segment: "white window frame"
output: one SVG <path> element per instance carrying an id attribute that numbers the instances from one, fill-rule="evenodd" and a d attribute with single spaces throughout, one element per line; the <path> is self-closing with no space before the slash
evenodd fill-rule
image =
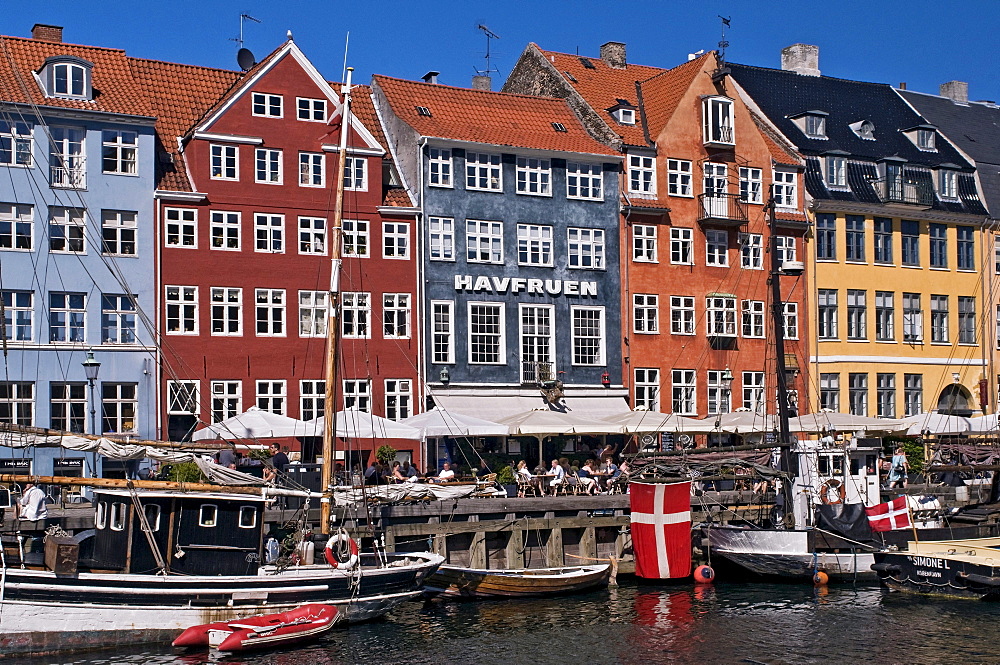
<path id="1" fill-rule="evenodd" d="M 571 327 L 571 358 L 573 366 L 603 366 L 606 362 L 606 337 L 605 308 L 601 306 L 590 306 L 570 305 Z M 593 358 L 591 362 L 584 362 L 584 351 Z M 589 353 L 596 343 L 596 354 Z M 591 334 L 595 324 L 597 331 L 596 336 Z"/>
<path id="2" fill-rule="evenodd" d="M 515 160 L 516 194 L 552 197 L 552 173 L 551 160 L 537 157 L 525 157 L 517 156 Z"/>
<path id="3" fill-rule="evenodd" d="M 695 298 L 691 296 L 670 296 L 671 328 L 671 334 L 676 335 L 692 335 L 696 334 L 696 325 Z"/>
<path id="4" fill-rule="evenodd" d="M 672 392 L 671 396 L 672 412 L 679 415 L 697 416 L 697 386 L 696 371 L 692 369 L 671 369 L 671 384 Z"/>
<path id="5" fill-rule="evenodd" d="M 283 96 L 278 94 L 257 92 L 252 92 L 251 105 L 252 116 L 256 117 L 279 118 L 283 118 Z"/>
<path id="6" fill-rule="evenodd" d="M 239 181 L 239 146 L 223 144 L 210 144 L 210 178 L 214 180 L 218 180 Z"/>
<path id="7" fill-rule="evenodd" d="M 300 380 L 300 410 L 299 415 L 301 420 L 312 420 L 325 415 L 325 381 L 321 379 L 307 379 L 305 380 Z"/>
<path id="8" fill-rule="evenodd" d="M 102 344 L 136 344 L 136 307 L 134 295 L 101 293 L 101 336 Z"/>
<path id="9" fill-rule="evenodd" d="M 428 259 L 432 261 L 455 261 L 455 223 L 454 218 L 429 216 L 428 221 Z"/>
<path id="10" fill-rule="evenodd" d="M 356 409 L 362 412 L 368 413 L 372 413 L 372 387 L 370 379 L 345 379 L 342 381 L 343 391 L 343 409 Z"/>
<path id="11" fill-rule="evenodd" d="M 677 265 L 693 265 L 693 229 L 689 228 L 683 228 L 671 227 L 670 232 L 671 251 L 670 254 L 670 263 Z"/>
<path id="12" fill-rule="evenodd" d="M 101 253 L 108 256 L 137 256 L 137 249 L 138 211 L 132 211 L 103 209 L 101 213 L 102 236 L 101 241 Z M 132 251 L 122 251 L 130 246 Z M 116 251 L 107 251 L 113 246 Z"/>
<path id="13" fill-rule="evenodd" d="M 396 378 L 396 379 L 384 379 L 384 389 L 385 413 L 387 419 L 397 421 L 410 417 L 413 410 L 413 382 L 409 379 Z"/>
<path id="14" fill-rule="evenodd" d="M 787 301 L 783 303 L 783 322 L 785 339 L 794 340 L 799 340 L 798 332 L 799 330 L 798 313 L 798 302 Z"/>
<path id="15" fill-rule="evenodd" d="M 719 229 L 705 229 L 706 247 L 706 266 L 721 267 L 729 267 L 728 257 L 729 253 L 729 235 L 728 231 Z"/>
<path id="16" fill-rule="evenodd" d="M 667 158 L 667 163 L 668 185 L 668 194 L 672 196 L 689 198 L 693 198 L 694 194 L 693 189 L 693 166 L 691 161 L 671 158 Z"/>
<path id="17" fill-rule="evenodd" d="M 316 255 L 325 256 L 327 252 L 327 219 L 318 217 L 300 217 L 298 219 L 298 253 L 304 255 Z"/>
<path id="18" fill-rule="evenodd" d="M 468 363 L 474 365 L 506 365 L 506 307 L 505 303 L 495 302 L 469 301 L 467 305 L 468 319 L 467 331 L 468 337 L 467 341 L 468 347 Z M 496 312 L 488 315 L 497 319 L 497 333 L 489 332 L 478 334 L 482 337 L 495 336 L 495 341 L 489 343 L 496 345 L 496 352 L 487 354 L 482 352 L 482 356 L 496 357 L 496 360 L 477 360 L 473 358 L 476 350 L 474 339 L 477 335 L 473 325 L 474 310 L 484 310 L 488 308 Z"/>
<path id="19" fill-rule="evenodd" d="M 939 172 L 939 194 L 940 198 L 945 199 L 954 200 L 959 198 L 958 193 L 958 172 L 942 168 Z"/>
<path id="20" fill-rule="evenodd" d="M 703 142 L 707 145 L 735 145 L 735 116 L 734 101 L 728 97 L 718 96 L 708 96 L 703 101 Z"/>
<path id="21" fill-rule="evenodd" d="M 326 337 L 329 314 L 329 291 L 299 290 L 298 296 L 299 337 Z"/>
<path id="22" fill-rule="evenodd" d="M 343 292 L 341 299 L 341 315 L 342 321 L 341 326 L 343 339 L 369 339 L 371 335 L 371 292 Z"/>
<path id="23" fill-rule="evenodd" d="M 649 411 L 659 411 L 660 401 L 660 370 L 656 368 L 635 368 L 633 376 L 634 400 L 635 409 L 644 408 Z"/>
<path id="24" fill-rule="evenodd" d="M 382 298 L 382 327 L 384 339 L 409 339 L 411 335 L 411 311 L 412 295 L 408 293 L 383 293 Z"/>
<path id="25" fill-rule="evenodd" d="M 354 157 L 345 157 L 344 186 L 345 190 L 354 191 L 368 191 L 368 159 L 364 157 L 356 156 Z"/>
<path id="26" fill-rule="evenodd" d="M 752 204 L 763 204 L 763 169 L 756 167 L 739 167 L 738 171 L 739 179 L 739 188 L 741 201 Z"/>
<path id="27" fill-rule="evenodd" d="M 520 357 L 522 362 L 548 363 L 554 371 L 556 356 L 556 347 L 555 334 L 556 326 L 555 309 L 553 305 L 518 303 L 518 322 Z M 526 326 L 530 326 L 531 330 L 527 330 Z M 543 327 L 547 327 L 547 334 Z"/>
<path id="28" fill-rule="evenodd" d="M 765 302 L 756 300 L 741 300 L 741 329 L 742 337 L 747 338 L 764 338 L 766 335 L 765 306 Z"/>
<path id="29" fill-rule="evenodd" d="M 497 192 L 503 192 L 502 158 L 500 154 L 466 151 L 466 190 Z"/>
<path id="30" fill-rule="evenodd" d="M 210 246 L 212 250 L 225 251 L 241 251 L 242 227 L 241 212 L 235 211 L 211 210 L 210 215 Z"/>
<path id="31" fill-rule="evenodd" d="M 603 229 L 569 227 L 567 230 L 568 256 L 567 268 L 572 269 L 604 270 L 606 266 L 605 247 L 605 233 Z"/>
<path id="32" fill-rule="evenodd" d="M 504 222 L 500 221 L 466 219 L 466 244 L 467 248 L 466 259 L 468 263 L 504 264 L 503 231 Z"/>
<path id="33" fill-rule="evenodd" d="M 102 433 L 137 433 L 139 429 L 138 392 L 138 383 L 130 382 L 101 382 L 101 413 L 100 418 Z M 131 427 L 127 426 L 131 423 Z"/>
<path id="34" fill-rule="evenodd" d="M 775 243 L 779 266 L 786 262 L 793 262 L 797 261 L 797 244 L 795 236 L 775 236 Z"/>
<path id="35" fill-rule="evenodd" d="M 256 405 L 258 409 L 280 415 L 287 415 L 287 382 L 284 380 L 277 380 L 259 379 L 255 381 L 256 389 Z"/>
<path id="36" fill-rule="evenodd" d="M 846 157 L 834 155 L 827 155 L 825 161 L 825 182 L 827 187 L 837 189 L 847 189 L 847 184 L 846 168 L 847 162 Z"/>
<path id="37" fill-rule="evenodd" d="M 743 398 L 742 407 L 756 413 L 762 411 L 765 405 L 766 395 L 766 381 L 764 372 L 748 371 L 742 371 L 741 383 Z"/>
<path id="38" fill-rule="evenodd" d="M 200 527 L 209 528 L 216 528 L 218 525 L 218 506 L 215 504 L 201 504 L 199 508 L 199 514 L 198 523 Z"/>
<path id="39" fill-rule="evenodd" d="M 798 205 L 797 186 L 797 173 L 790 171 L 783 171 L 775 170 L 773 173 L 773 188 L 776 207 L 788 209 L 796 209 Z"/>
<path id="40" fill-rule="evenodd" d="M 212 423 L 217 423 L 243 413 L 242 402 L 242 380 L 212 380 L 210 383 Z"/>
<path id="41" fill-rule="evenodd" d="M 26 381 L 0 381 L 0 404 L 4 405 L 9 412 L 11 424 L 26 426 L 34 426 L 35 404 L 35 383 Z"/>
<path id="42" fill-rule="evenodd" d="M 742 269 L 757 270 L 763 270 L 763 235 L 752 233 L 740 233 L 739 237 L 740 247 L 740 261 Z"/>
<path id="43" fill-rule="evenodd" d="M 196 336 L 200 334 L 198 317 L 199 317 L 198 286 L 172 285 L 165 285 L 165 335 L 181 335 Z"/>
<path id="44" fill-rule="evenodd" d="M 245 529 L 252 529 L 256 527 L 258 509 L 254 506 L 242 506 L 239 508 L 238 519 L 238 527 Z M 250 519 L 245 518 L 249 515 Z"/>
<path id="45" fill-rule="evenodd" d="M 49 292 L 49 343 L 85 343 L 86 339 L 87 321 L 86 313 L 88 297 L 86 293 L 60 292 Z"/>
<path id="46" fill-rule="evenodd" d="M 448 149 L 428 146 L 428 186 L 446 188 L 454 188 L 453 171 L 452 151 Z"/>
<path id="47" fill-rule="evenodd" d="M 275 185 L 279 185 L 283 184 L 283 150 L 271 148 L 258 148 L 255 149 L 255 182 L 259 184 Z"/>
<path id="48" fill-rule="evenodd" d="M 124 531 L 125 526 L 126 504 L 122 502 L 111 502 L 109 526 L 110 530 L 115 531 Z"/>
<path id="49" fill-rule="evenodd" d="M 254 305 L 255 313 L 255 336 L 260 337 L 286 337 L 286 294 L 284 289 L 256 288 Z"/>
<path id="50" fill-rule="evenodd" d="M 75 189 L 86 189 L 86 132 L 83 128 L 73 127 L 52 126 L 49 130 L 50 140 L 50 186 L 54 188 Z"/>
<path id="51" fill-rule="evenodd" d="M 29 252 L 34 250 L 34 206 L 11 203 L 0 203 L 0 245 L 0 251 L 18 251 Z"/>
<path id="52" fill-rule="evenodd" d="M 518 245 L 518 265 L 549 267 L 553 266 L 554 242 L 552 225 L 528 224 L 517 224 L 516 229 Z"/>
<path id="53" fill-rule="evenodd" d="M 706 296 L 706 334 L 710 337 L 737 337 L 736 298 L 727 296 Z"/>
<path id="54" fill-rule="evenodd" d="M 189 249 L 198 249 L 198 210 L 193 208 L 183 208 L 169 207 L 164 209 L 164 243 L 166 247 Z"/>
<path id="55" fill-rule="evenodd" d="M 826 119 L 826 115 L 808 114 L 804 118 L 803 131 L 809 138 L 818 138 L 823 139 L 827 138 L 825 129 Z"/>
<path id="56" fill-rule="evenodd" d="M 632 257 L 633 261 L 639 263 L 658 263 L 658 227 L 654 225 L 632 224 L 632 244 L 633 248 Z"/>
<path id="57" fill-rule="evenodd" d="M 296 108 L 297 120 L 311 122 L 326 122 L 327 118 L 327 100 L 301 97 L 296 97 Z"/>
<path id="58" fill-rule="evenodd" d="M 566 195 L 568 199 L 599 201 L 603 201 L 603 168 L 600 164 L 577 162 L 568 162 L 566 168 Z"/>
<path id="59" fill-rule="evenodd" d="M 383 222 L 382 227 L 382 246 L 383 250 L 382 254 L 383 258 L 398 260 L 408 260 L 410 257 L 410 224 L 407 222 Z"/>
<path id="60" fill-rule="evenodd" d="M 198 415 L 200 411 L 200 380 L 167 380 L 167 415 Z"/>
<path id="61" fill-rule="evenodd" d="M 659 298 L 658 294 L 644 294 L 634 293 L 633 298 L 632 316 L 633 324 L 633 333 L 640 334 L 659 334 L 660 331 L 658 306 Z"/>
<path id="62" fill-rule="evenodd" d="M 113 175 L 119 175 L 138 176 L 138 155 L 139 145 L 137 132 L 126 130 L 110 130 L 104 129 L 102 133 L 102 155 L 101 160 L 103 173 Z M 108 169 L 109 161 L 112 168 Z"/>
<path id="63" fill-rule="evenodd" d="M 627 125 L 631 126 L 635 125 L 635 109 L 629 108 L 619 108 L 614 111 L 613 114 L 617 122 L 623 125 Z"/>
<path id="64" fill-rule="evenodd" d="M 346 257 L 365 258 L 370 258 L 370 221 L 364 220 L 342 219 L 341 228 L 342 255 Z"/>
<path id="65" fill-rule="evenodd" d="M 211 336 L 242 336 L 242 321 L 243 317 L 242 296 L 242 288 L 236 287 L 210 287 L 211 331 Z M 235 300 L 231 299 L 235 296 Z"/>
<path id="66" fill-rule="evenodd" d="M 432 300 L 430 304 L 431 322 L 431 342 L 432 364 L 455 364 L 455 322 L 454 318 L 455 304 L 452 300 Z"/>
<path id="67" fill-rule="evenodd" d="M 718 415 L 731 412 L 731 389 L 723 381 L 724 370 L 708 370 L 707 375 L 707 415 Z"/>
<path id="68" fill-rule="evenodd" d="M 326 163 L 325 154 L 321 153 L 303 152 L 299 152 L 299 186 L 304 187 L 317 188 L 321 188 L 325 187 L 326 174 L 325 163 Z"/>
<path id="69" fill-rule="evenodd" d="M 50 253 L 70 254 L 87 254 L 86 211 L 81 208 L 56 206 L 50 206 L 50 211 L 48 232 Z"/>
<path id="70" fill-rule="evenodd" d="M 628 193 L 652 198 L 656 196 L 656 160 L 654 156 L 637 154 L 628 154 Z"/>
<path id="71" fill-rule="evenodd" d="M 285 253 L 284 232 L 285 216 L 281 214 L 267 213 L 254 213 L 254 251 L 262 253 Z"/>
<path id="72" fill-rule="evenodd" d="M 7 151 L 11 155 L 7 161 L 0 161 L 0 165 L 7 167 L 20 167 L 29 168 L 33 166 L 33 147 L 32 126 L 26 123 L 0 120 L 0 140 L 5 142 L 10 146 Z"/>

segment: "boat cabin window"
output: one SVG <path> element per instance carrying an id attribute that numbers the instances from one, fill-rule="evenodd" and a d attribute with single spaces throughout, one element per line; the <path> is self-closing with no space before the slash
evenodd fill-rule
<path id="1" fill-rule="evenodd" d="M 241 506 L 239 514 L 239 527 L 249 529 L 255 528 L 256 525 L 257 513 L 255 506 Z"/>
<path id="2" fill-rule="evenodd" d="M 830 455 L 819 455 L 818 460 L 818 472 L 820 476 L 842 475 L 844 470 L 844 458 L 839 455 L 834 456 Z"/>
<path id="3" fill-rule="evenodd" d="M 871 454 L 866 456 L 865 461 L 866 469 L 866 474 L 870 476 L 876 475 L 877 463 L 877 455 Z"/>
<path id="4" fill-rule="evenodd" d="M 851 464 L 851 475 L 854 476 L 860 475 L 860 459 L 852 457 L 850 460 Z"/>
<path id="5" fill-rule="evenodd" d="M 205 527 L 217 527 L 218 507 L 214 504 L 202 504 L 200 508 L 199 525 Z"/>
<path id="6" fill-rule="evenodd" d="M 160 526 L 161 507 L 156 504 L 148 504 L 144 506 L 145 516 L 151 531 L 155 532 L 159 530 Z"/>
<path id="7" fill-rule="evenodd" d="M 96 528 L 100 530 L 106 528 L 107 518 L 107 501 L 101 501 L 97 504 L 95 522 Z"/>
<path id="8" fill-rule="evenodd" d="M 111 504 L 110 526 L 111 530 L 118 531 L 124 530 L 125 524 L 126 504 L 117 502 Z"/>
<path id="9" fill-rule="evenodd" d="M 822 455 L 818 457 L 818 474 L 824 476 L 830 475 L 830 460 L 828 456 L 822 456 Z"/>

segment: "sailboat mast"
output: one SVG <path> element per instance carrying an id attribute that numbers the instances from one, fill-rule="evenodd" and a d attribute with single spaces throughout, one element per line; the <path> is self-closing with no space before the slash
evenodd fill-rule
<path id="1" fill-rule="evenodd" d="M 350 93 L 353 68 L 348 66 L 344 83 L 341 88 L 343 99 L 341 111 L 341 131 L 338 158 L 335 205 L 330 237 L 331 263 L 324 376 L 325 380 L 324 424 L 322 444 L 323 463 L 321 469 L 321 485 L 324 495 L 321 501 L 321 528 L 325 533 L 330 527 L 331 508 L 329 491 L 332 485 L 334 420 L 336 411 L 335 404 L 336 389 L 337 341 L 339 328 L 342 227 L 344 184 L 350 112 Z"/>
<path id="2" fill-rule="evenodd" d="M 774 194 L 774 184 L 768 202 L 770 267 L 769 283 L 771 288 L 771 308 L 777 379 L 777 411 L 779 444 L 789 444 L 791 440 L 789 426 L 788 391 L 785 354 L 784 305 L 781 290 L 780 277 L 782 269 L 781 260 L 779 256 L 776 211 L 776 200 Z M 782 471 L 791 472 L 791 458 L 788 447 L 780 447 Z M 791 511 L 791 489 L 788 483 L 784 483 L 785 512 Z"/>

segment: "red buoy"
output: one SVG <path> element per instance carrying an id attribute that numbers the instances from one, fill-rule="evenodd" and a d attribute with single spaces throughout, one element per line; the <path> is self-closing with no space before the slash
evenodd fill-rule
<path id="1" fill-rule="evenodd" d="M 817 571 L 813 577 L 813 581 L 815 586 L 824 586 L 828 584 L 829 580 L 828 574 L 822 571 Z"/>
<path id="2" fill-rule="evenodd" d="M 702 584 L 709 584 L 713 582 L 715 577 L 715 572 L 709 565 L 699 565 L 694 571 L 693 575 L 696 582 Z"/>

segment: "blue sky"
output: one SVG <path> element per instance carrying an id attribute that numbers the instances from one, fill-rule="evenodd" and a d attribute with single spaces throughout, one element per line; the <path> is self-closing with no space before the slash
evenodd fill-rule
<path id="1" fill-rule="evenodd" d="M 341 78 L 345 36 L 350 32 L 350 64 L 356 68 L 356 82 L 368 82 L 373 73 L 416 79 L 432 68 L 441 72 L 441 83 L 468 86 L 476 68 L 483 68 L 486 38 L 475 26 L 485 24 L 501 38 L 493 43 L 497 89 L 528 42 L 534 41 L 545 49 L 596 56 L 601 43 L 612 40 L 627 42 L 629 62 L 666 67 L 682 64 L 689 52 L 715 48 L 720 38 L 719 14 L 731 17 L 729 61 L 777 68 L 781 47 L 798 42 L 820 45 L 820 68 L 825 75 L 895 84 L 905 80 L 910 90 L 937 93 L 940 82 L 956 79 L 970 82 L 970 99 L 1000 100 L 1000 78 L 996 74 L 1000 37 L 1000 3 L 996 0 L 903 0 L 777 1 L 653 0 L 415 1 L 245 0 L 89 1 L 3 0 L 0 33 L 27 37 L 34 22 L 63 25 L 67 42 L 123 48 L 132 56 L 234 69 L 239 15 L 245 11 L 263 23 L 246 22 L 245 43 L 260 58 L 280 44 L 290 28 L 298 44 L 328 79 Z"/>

